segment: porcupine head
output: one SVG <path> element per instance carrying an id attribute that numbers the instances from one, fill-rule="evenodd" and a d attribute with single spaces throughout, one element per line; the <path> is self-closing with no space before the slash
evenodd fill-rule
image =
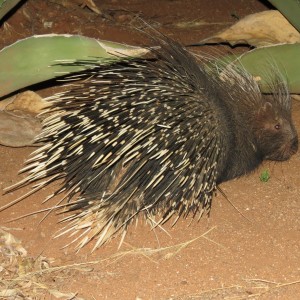
<path id="1" fill-rule="evenodd" d="M 254 127 L 253 129 L 257 144 L 258 151 L 264 155 L 264 159 L 276 161 L 283 161 L 289 159 L 291 155 L 295 154 L 298 148 L 298 140 L 297 133 L 291 118 L 291 107 L 285 107 L 283 103 L 281 106 L 278 102 L 271 102 L 270 100 L 266 99 L 256 114 L 256 118 L 254 122 Z"/>
<path id="2" fill-rule="evenodd" d="M 127 226 L 141 214 L 154 226 L 167 221 L 174 213 L 177 218 L 191 214 L 195 216 L 209 210 L 217 184 L 250 172 L 264 159 L 285 160 L 297 150 L 297 135 L 290 116 L 290 100 L 285 92 L 279 92 L 275 98 L 265 101 L 252 77 L 234 70 L 227 72 L 225 80 L 220 80 L 218 76 L 213 77 L 200 62 L 181 45 L 156 32 L 155 42 L 161 47 L 150 50 L 155 58 L 135 59 L 103 65 L 93 61 L 90 69 L 71 76 L 70 80 L 78 79 L 68 91 L 49 97 L 52 113 L 44 122 L 43 130 L 36 142 L 45 144 L 36 151 L 23 170 L 30 174 L 15 187 L 38 182 L 33 191 L 46 187 L 50 183 L 58 179 L 62 180 L 62 187 L 48 198 L 63 193 L 67 194 L 52 210 L 65 208 L 71 212 L 63 221 L 67 223 L 61 234 L 70 232 L 72 236 L 77 235 L 78 249 L 93 239 L 97 240 L 95 247 L 102 245 L 117 232 L 126 232 Z M 157 222 L 153 218 L 158 212 L 162 215 Z"/>
<path id="3" fill-rule="evenodd" d="M 230 134 L 226 139 L 231 141 L 227 151 L 227 165 L 223 166 L 218 179 L 219 183 L 247 174 L 255 169 L 263 160 L 282 161 L 289 159 L 292 155 L 296 153 L 298 148 L 298 135 L 292 120 L 291 113 L 291 100 L 285 79 L 280 75 L 278 70 L 274 68 L 274 78 L 269 80 L 268 87 L 272 94 L 265 95 L 261 93 L 259 86 L 252 76 L 245 71 L 241 66 L 237 66 L 226 71 L 224 76 L 227 81 L 223 84 L 224 77 L 221 81 L 222 98 L 228 107 L 227 127 Z"/>

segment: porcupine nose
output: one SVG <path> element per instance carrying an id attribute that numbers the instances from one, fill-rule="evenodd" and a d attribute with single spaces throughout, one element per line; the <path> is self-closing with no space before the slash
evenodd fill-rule
<path id="1" fill-rule="evenodd" d="M 279 149 L 278 148 L 279 152 L 274 156 L 267 156 L 266 159 L 268 159 L 278 161 L 285 161 L 289 159 L 297 152 L 298 148 L 298 137 L 296 134 L 296 136 L 292 138 L 287 142 Z"/>
<path id="2" fill-rule="evenodd" d="M 296 137 L 292 139 L 291 144 L 291 155 L 295 154 L 297 152 L 298 148 L 298 138 L 296 135 Z"/>

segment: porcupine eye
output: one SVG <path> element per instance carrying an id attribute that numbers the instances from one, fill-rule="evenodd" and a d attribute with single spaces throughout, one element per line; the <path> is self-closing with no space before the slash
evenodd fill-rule
<path id="1" fill-rule="evenodd" d="M 274 128 L 277 130 L 281 129 L 281 125 L 279 123 L 275 125 Z"/>

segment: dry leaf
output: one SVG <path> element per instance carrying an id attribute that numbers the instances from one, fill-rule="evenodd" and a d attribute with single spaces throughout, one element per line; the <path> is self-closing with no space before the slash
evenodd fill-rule
<path id="1" fill-rule="evenodd" d="M 14 252 L 14 253 L 22 256 L 26 256 L 27 255 L 27 251 L 22 247 L 21 241 L 14 236 L 10 233 L 0 228 L 0 250 L 1 248 L 1 247 L 5 247 L 9 249 L 10 249 L 10 253 Z M 0 252 L 4 253 L 3 252 L 3 248 Z"/>
<path id="2" fill-rule="evenodd" d="M 49 0 L 52 2 L 63 6 L 64 7 L 68 8 L 69 7 L 73 7 L 74 5 L 78 5 L 82 7 L 82 8 L 87 7 L 94 12 L 98 14 L 102 14 L 101 10 L 100 10 L 94 2 L 93 0 Z"/>
<path id="3" fill-rule="evenodd" d="M 0 292 L 0 297 L 13 297 L 10 299 L 16 299 L 18 298 L 14 298 L 18 296 L 18 291 L 15 289 L 5 289 L 1 291 Z"/>
<path id="4" fill-rule="evenodd" d="M 122 48 L 122 44 L 120 48 L 116 48 L 115 46 L 111 46 L 109 42 L 105 41 L 101 41 L 99 40 L 97 41 L 101 48 L 102 48 L 108 53 L 112 55 L 116 55 L 118 57 L 131 57 L 142 56 L 147 54 L 151 52 L 148 49 L 139 47 Z"/>
<path id="5" fill-rule="evenodd" d="M 85 299 L 81 298 L 77 297 L 75 293 L 63 293 L 57 290 L 53 289 L 49 289 L 48 292 L 52 295 L 58 299 L 70 299 L 83 300 Z"/>
<path id="6" fill-rule="evenodd" d="M 183 21 L 175 23 L 174 26 L 180 28 L 193 28 L 210 25 L 225 25 L 232 24 L 232 22 L 208 22 L 204 20 L 198 19 L 197 20 L 191 21 Z"/>
<path id="7" fill-rule="evenodd" d="M 281 43 L 296 43 L 300 42 L 300 34 L 286 19 L 278 10 L 271 10 L 249 15 L 224 31 L 202 41 L 200 43 L 218 43 L 227 42 L 231 45 L 244 44 L 249 44 L 253 46 L 264 46 Z"/>
<path id="8" fill-rule="evenodd" d="M 185 21 L 179 22 L 173 25 L 177 26 L 175 27 L 184 28 L 189 28 L 198 27 L 209 24 L 206 21 L 202 20 L 198 20 L 196 21 Z"/>
<path id="9" fill-rule="evenodd" d="M 41 112 L 41 110 L 48 106 L 49 104 L 44 100 L 36 93 L 31 91 L 28 91 L 15 95 L 0 102 L 0 112 L 1 110 L 12 111 L 17 110 L 27 112 L 35 115 Z"/>
<path id="10" fill-rule="evenodd" d="M 78 2 L 81 2 L 81 7 L 85 7 L 86 6 L 91 10 L 98 14 L 101 14 L 101 11 L 100 10 L 96 5 L 93 0 L 82 0 Z"/>
<path id="11" fill-rule="evenodd" d="M 28 146 L 32 145 L 34 140 L 35 136 L 41 132 L 42 125 L 40 120 L 30 115 L 27 115 L 22 112 L 18 112 L 0 111 L 0 144 L 7 146 L 14 147 L 19 147 Z"/>
<path id="12" fill-rule="evenodd" d="M 296 95 L 294 94 L 292 95 L 292 99 L 296 101 L 300 101 L 300 95 Z"/>
<path id="13" fill-rule="evenodd" d="M 31 91 L 27 91 L 22 93 L 15 95 L 0 102 L 0 144 L 12 147 L 20 147 L 32 145 L 36 135 L 40 133 L 42 126 L 41 121 L 34 116 L 41 112 L 44 108 L 50 105 L 37 94 Z"/>

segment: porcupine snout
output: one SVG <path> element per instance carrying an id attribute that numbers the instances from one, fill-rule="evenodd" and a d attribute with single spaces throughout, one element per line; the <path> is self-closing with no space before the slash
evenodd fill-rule
<path id="1" fill-rule="evenodd" d="M 296 130 L 294 126 L 291 122 L 284 120 L 282 125 L 281 123 L 281 128 L 276 131 L 278 131 L 273 137 L 273 141 L 271 137 L 270 142 L 273 142 L 273 147 L 271 145 L 270 150 L 270 154 L 266 155 L 266 159 L 278 161 L 283 161 L 287 160 L 298 151 L 298 135 Z"/>
<path id="2" fill-rule="evenodd" d="M 296 136 L 295 136 L 289 141 L 285 147 L 283 147 L 282 154 L 283 159 L 281 160 L 286 160 L 288 159 L 298 151 L 298 137 L 296 133 Z"/>

